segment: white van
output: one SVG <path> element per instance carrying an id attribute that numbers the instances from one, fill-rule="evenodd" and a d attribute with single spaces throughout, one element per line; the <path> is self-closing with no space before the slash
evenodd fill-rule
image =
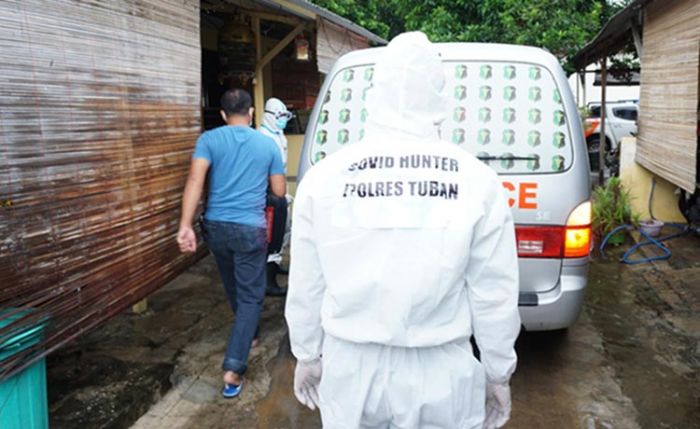
<path id="1" fill-rule="evenodd" d="M 580 119 L 565 75 L 557 60 L 550 54 L 538 48 L 496 44 L 438 43 L 444 63 L 451 103 L 451 116 L 441 125 L 441 136 L 481 159 L 500 175 L 514 214 L 520 261 L 520 310 L 525 330 L 552 330 L 566 328 L 575 322 L 581 310 L 586 283 L 591 236 L 589 165 Z M 367 113 L 364 107 L 365 96 L 372 84 L 373 66 L 384 48 L 372 48 L 347 54 L 338 60 L 326 78 L 308 124 L 299 166 L 299 181 L 309 168 L 342 147 L 362 139 Z"/>

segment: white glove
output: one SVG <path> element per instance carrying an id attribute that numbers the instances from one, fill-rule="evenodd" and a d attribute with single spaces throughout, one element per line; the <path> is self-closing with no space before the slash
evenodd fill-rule
<path id="1" fill-rule="evenodd" d="M 506 424 L 510 418 L 511 409 L 512 405 L 510 388 L 508 383 L 500 384 L 487 382 L 486 389 L 485 420 L 484 419 L 483 429 L 495 429 L 500 428 Z"/>
<path id="2" fill-rule="evenodd" d="M 307 362 L 302 362 L 298 361 L 296 366 L 294 380 L 294 393 L 298 401 L 312 410 L 319 406 L 319 401 L 318 388 L 320 383 L 322 371 L 322 364 L 320 359 Z"/>

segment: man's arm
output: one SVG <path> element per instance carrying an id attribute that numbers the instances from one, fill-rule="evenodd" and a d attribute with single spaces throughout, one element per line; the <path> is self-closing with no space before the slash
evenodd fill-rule
<path id="1" fill-rule="evenodd" d="M 499 183 L 493 183 L 492 200 L 488 202 L 486 212 L 475 228 L 466 275 L 474 335 L 481 354 L 481 360 L 489 382 L 501 384 L 508 382 L 515 369 L 517 360 L 514 345 L 520 330 L 520 319 L 518 309 L 519 283 L 517 253 L 513 219 L 503 190 Z"/>
<path id="2" fill-rule="evenodd" d="M 207 172 L 209 167 L 209 161 L 202 158 L 196 158 L 192 160 L 190 169 L 182 200 L 182 207 L 180 225 L 177 239 L 181 252 L 192 252 L 196 251 L 196 237 L 192 225 L 194 216 L 202 194 Z"/>
<path id="3" fill-rule="evenodd" d="M 271 144 L 270 146 L 272 153 L 272 160 L 269 169 L 269 186 L 272 193 L 277 197 L 284 198 L 286 194 L 286 179 L 285 166 L 282 160 L 282 155 L 280 149 L 272 138 L 267 137 Z"/>
<path id="4" fill-rule="evenodd" d="M 299 362 L 305 362 L 314 361 L 320 357 L 323 340 L 323 333 L 321 325 L 321 306 L 326 286 L 317 252 L 316 243 L 312 224 L 313 210 L 311 199 L 306 186 L 310 183 L 308 175 L 298 188 L 293 212 L 289 283 L 286 305 L 285 315 L 288 325 L 292 352 Z"/>
<path id="5" fill-rule="evenodd" d="M 276 174 L 274 175 L 270 175 L 269 178 L 270 189 L 272 193 L 276 196 L 281 198 L 285 197 L 286 193 L 286 176 L 283 174 Z"/>

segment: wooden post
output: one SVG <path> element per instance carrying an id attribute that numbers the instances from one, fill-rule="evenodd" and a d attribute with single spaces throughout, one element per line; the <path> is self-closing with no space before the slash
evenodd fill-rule
<path id="1" fill-rule="evenodd" d="M 263 56 L 259 59 L 256 67 L 260 69 L 264 67 L 275 57 L 288 45 L 293 41 L 295 37 L 303 31 L 305 27 L 305 23 L 300 23 L 298 25 Z"/>
<path id="2" fill-rule="evenodd" d="M 635 48 L 638 58 L 642 59 L 642 41 L 641 30 L 637 24 L 636 18 L 632 18 L 631 29 L 634 44 Z"/>
<path id="3" fill-rule="evenodd" d="M 263 71 L 262 67 L 259 67 L 260 60 L 262 57 L 262 44 L 260 28 L 260 16 L 251 16 L 251 22 L 255 36 L 256 50 L 256 65 L 254 81 L 254 106 L 255 110 L 254 114 L 255 120 L 255 125 L 258 129 L 262 123 L 262 121 L 264 110 L 264 94 Z"/>
<path id="4" fill-rule="evenodd" d="M 303 31 L 305 27 L 306 23 L 300 23 L 271 49 L 263 55 L 261 53 L 261 47 L 259 33 L 259 18 L 253 15 L 254 28 L 257 24 L 256 36 L 257 42 L 257 54 L 255 80 L 255 121 L 257 128 L 261 125 L 264 112 L 265 94 L 264 95 L 263 73 L 264 67 L 288 45 L 293 41 L 295 37 Z"/>
<path id="5" fill-rule="evenodd" d="M 599 165 L 598 172 L 599 176 L 598 181 L 601 187 L 604 183 L 605 155 L 606 149 L 606 97 L 607 75 L 607 52 L 606 50 L 601 62 L 601 91 L 600 128 L 599 151 Z"/>

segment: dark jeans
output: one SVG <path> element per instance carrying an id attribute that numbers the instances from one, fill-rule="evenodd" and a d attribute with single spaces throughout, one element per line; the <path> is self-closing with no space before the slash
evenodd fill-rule
<path id="1" fill-rule="evenodd" d="M 252 340 L 256 333 L 265 294 L 266 280 L 266 262 L 267 254 L 266 229 L 234 223 L 204 220 L 203 224 L 204 238 L 209 248 L 214 255 L 231 308 L 236 317 L 228 338 L 226 353 L 222 367 L 226 371 L 232 371 L 241 375 L 245 373 Z"/>

